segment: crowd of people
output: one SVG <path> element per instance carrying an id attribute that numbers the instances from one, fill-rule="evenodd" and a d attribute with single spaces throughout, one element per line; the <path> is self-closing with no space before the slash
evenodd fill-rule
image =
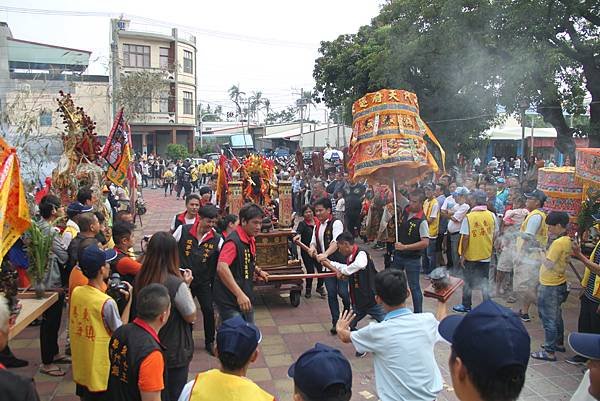
<path id="1" fill-rule="evenodd" d="M 311 298 L 314 291 L 327 302 L 331 318 L 330 333 L 354 347 L 356 358 L 372 353 L 377 394 L 381 400 L 435 400 L 444 383 L 434 353 L 435 344 L 444 340 L 452 345 L 448 364 L 455 393 L 460 400 L 516 400 L 522 390 L 530 358 L 556 362 L 558 353 L 566 351 L 561 307 L 569 294 L 565 270 L 572 255 L 586 264 L 578 331 L 568 341 L 578 355 L 568 361 L 577 365 L 586 361 L 592 372 L 581 384 L 591 383 L 590 394 L 599 399 L 600 339 L 600 279 L 600 252 L 586 258 L 567 234 L 569 216 L 562 212 L 545 212 L 546 195 L 538 189 L 525 188 L 514 175 L 485 172 L 454 176 L 428 177 L 413 185 L 398 185 L 395 195 L 389 186 L 349 182 L 348 175 L 338 170 L 326 174 L 280 169 L 278 179 L 291 177 L 296 236 L 289 243 L 290 258 L 299 255 L 307 273 L 336 272 L 324 278 L 305 279 L 304 297 Z M 254 283 L 270 281 L 270 274 L 256 265 L 256 237 L 273 214 L 272 205 L 245 204 L 236 216 L 216 207 L 213 172 L 185 160 L 169 166 L 157 156 L 139 160 L 142 175 L 152 179 L 152 187 L 163 184 L 166 197 L 175 183 L 176 196 L 184 199 L 185 210 L 173 216 L 170 226 L 143 239 L 137 253 L 132 209 L 111 206 L 108 216 L 93 207 L 98 204 L 91 189 L 83 186 L 66 209 L 57 195 L 47 194 L 39 204 L 39 220 L 47 235 L 54 235 L 46 284 L 59 292 L 59 301 L 44 313 L 40 324 L 41 374 L 65 376 L 62 364 L 71 363 L 77 394 L 83 400 L 274 400 L 273 396 L 245 376 L 250 365 L 256 361 L 262 336 L 254 321 Z M 349 400 L 352 395 L 352 364 L 338 349 L 318 343 L 299 357 L 288 371 L 294 382 L 294 400 Z M 464 280 L 461 303 L 450 308 L 457 313 L 448 317 L 446 301 L 437 301 L 435 314 L 424 312 L 421 281 L 441 266 Z M 191 328 L 202 312 L 205 351 L 219 360 L 219 367 L 196 375 L 195 379 L 188 382 L 195 341 Z M 37 399 L 32 384 L 0 368 L 0 390 L 27 400 Z M 23 364 L 8 348 L 9 313 L 3 302 L 0 307 L 0 362 L 9 367 Z M 524 323 L 531 322 L 530 305 L 536 304 L 545 339 L 541 349 L 532 351 Z M 67 347 L 60 353 L 58 338 L 64 306 L 68 315 Z M 379 273 L 371 249 L 384 249 L 383 268 Z M 518 304 L 515 311 L 495 303 L 492 298 Z M 483 301 L 475 307 L 471 293 L 480 289 Z M 367 315 L 376 323 L 358 326 Z M 67 222 L 59 228 L 56 222 L 64 216 Z"/>

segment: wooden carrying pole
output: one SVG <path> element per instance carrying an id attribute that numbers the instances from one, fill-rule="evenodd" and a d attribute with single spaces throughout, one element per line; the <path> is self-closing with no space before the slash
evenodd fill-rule
<path id="1" fill-rule="evenodd" d="M 322 278 L 335 277 L 337 273 L 333 272 L 329 272 L 327 273 L 301 274 L 273 274 L 268 276 L 268 282 L 286 280 L 293 280 L 297 279 L 299 280 L 315 278 L 318 279 Z"/>

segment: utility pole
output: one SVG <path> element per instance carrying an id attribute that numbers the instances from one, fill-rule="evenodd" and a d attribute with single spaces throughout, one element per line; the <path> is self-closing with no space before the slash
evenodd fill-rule
<path id="1" fill-rule="evenodd" d="M 328 110 L 326 108 L 325 113 L 325 117 L 327 124 L 327 145 L 330 146 L 330 122 L 328 114 Z"/>
<path id="2" fill-rule="evenodd" d="M 247 116 L 247 133 L 250 134 L 250 107 L 251 101 L 250 97 L 248 97 Z M 255 145 L 254 142 L 254 136 L 252 136 L 252 141 L 253 149 Z M 244 138 L 244 141 L 246 147 L 245 138 L 244 136 Z"/>
<path id="3" fill-rule="evenodd" d="M 336 148 L 339 149 L 340 141 L 340 123 L 341 119 L 340 110 L 338 106 L 336 115 L 337 119 L 337 135 L 336 144 Z"/>
<path id="4" fill-rule="evenodd" d="M 301 146 L 303 149 L 304 143 L 303 130 L 303 126 L 304 112 L 303 114 L 304 107 L 303 92 L 303 88 L 301 88 L 300 95 L 301 96 L 299 101 L 300 113 L 300 136 Z"/>
<path id="5" fill-rule="evenodd" d="M 112 73 L 112 116 L 114 120 L 117 112 L 117 108 L 116 95 L 118 91 L 119 81 L 119 68 L 118 64 L 119 60 L 118 49 L 118 19 L 111 19 L 111 33 L 112 39 L 111 43 Z"/>
<path id="6" fill-rule="evenodd" d="M 521 126 L 522 130 L 521 134 L 521 162 L 520 166 L 519 179 L 522 186 L 523 184 L 524 169 L 525 161 L 525 117 L 525 111 L 529 108 L 529 104 L 526 100 L 522 100 L 519 104 L 521 115 Z"/>

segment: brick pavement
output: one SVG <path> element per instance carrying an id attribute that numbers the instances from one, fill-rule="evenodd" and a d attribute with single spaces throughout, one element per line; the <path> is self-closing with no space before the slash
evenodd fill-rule
<path id="1" fill-rule="evenodd" d="M 326 300 L 314 296 L 308 300 L 303 297 L 299 308 L 292 308 L 286 294 L 261 296 L 256 302 L 256 322 L 263 334 L 259 358 L 249 369 L 248 376 L 276 396 L 278 400 L 292 400 L 293 382 L 287 376 L 287 368 L 303 351 L 313 346 L 316 341 L 340 348 L 351 362 L 353 370 L 353 400 L 376 400 L 372 357 L 356 358 L 352 346 L 342 344 L 333 336 L 329 335 L 330 317 Z M 559 362 L 554 363 L 531 360 L 527 373 L 526 386 L 521 395 L 521 400 L 568 400 L 576 388 L 582 376 L 582 368 L 572 366 L 563 361 L 573 353 L 558 354 Z M 29 327 L 9 343 L 15 354 L 30 361 L 30 366 L 13 370 L 20 374 L 34 377 L 39 394 L 44 401 L 67 401 L 79 399 L 74 394 L 75 389 L 70 370 L 64 378 L 49 377 L 38 372 L 40 362 L 39 341 L 39 327 Z M 144 195 L 148 208 L 148 214 L 142 217 L 143 227 L 138 222 L 137 239 L 141 239 L 143 235 L 167 229 L 174 214 L 184 208 L 183 201 L 176 201 L 174 197 L 164 198 L 162 191 L 145 189 Z M 197 372 L 218 366 L 218 361 L 203 350 L 203 339 L 202 324 L 198 323 L 195 328 L 196 351 L 190 367 L 190 378 Z M 438 343 L 434 352 L 446 383 L 444 390 L 439 396 L 439 400 L 456 400 L 450 381 L 447 366 L 450 346 Z M 567 333 L 576 329 L 579 306 L 578 297 L 581 289 L 573 275 L 569 280 L 575 285 L 563 311 Z M 535 317 L 526 326 L 532 338 L 532 349 L 538 349 L 543 339 L 543 332 L 535 307 L 530 314 Z M 436 304 L 430 299 L 425 299 L 424 309 L 433 313 Z M 371 252 L 378 265 L 382 264 L 381 252 Z M 449 307 L 460 301 L 460 294 L 455 294 L 448 303 Z M 478 304 L 480 295 L 476 290 L 474 302 Z M 61 337 L 61 348 L 64 343 L 65 335 L 63 330 Z"/>

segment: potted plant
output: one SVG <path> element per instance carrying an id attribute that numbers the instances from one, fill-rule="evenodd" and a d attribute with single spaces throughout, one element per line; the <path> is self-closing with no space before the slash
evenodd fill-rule
<path id="1" fill-rule="evenodd" d="M 54 234 L 50 235 L 45 235 L 40 228 L 36 221 L 32 221 L 30 228 L 27 231 L 28 239 L 28 243 L 27 247 L 28 251 L 29 267 L 27 272 L 34 284 L 34 288 L 36 296 L 39 299 L 43 298 L 45 291 L 44 278 L 45 278 L 48 267 Z"/>

